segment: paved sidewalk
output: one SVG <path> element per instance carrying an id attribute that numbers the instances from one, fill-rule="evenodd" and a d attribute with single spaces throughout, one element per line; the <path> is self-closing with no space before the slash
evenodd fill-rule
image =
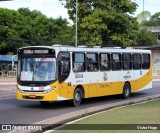
<path id="1" fill-rule="evenodd" d="M 9 98 L 17 96 L 16 95 L 16 85 L 8 85 L 4 84 L 6 85 L 0 85 L 0 99 Z"/>
<path id="2" fill-rule="evenodd" d="M 16 78 L 1 78 L 0 76 L 0 86 L 3 85 L 15 85 L 16 83 Z"/>

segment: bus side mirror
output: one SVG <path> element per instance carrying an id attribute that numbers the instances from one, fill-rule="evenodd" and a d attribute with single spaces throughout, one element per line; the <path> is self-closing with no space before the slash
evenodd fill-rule
<path id="1" fill-rule="evenodd" d="M 17 56 L 18 55 L 14 55 L 13 57 L 12 55 L 12 68 L 13 70 L 17 70 L 16 66 L 14 64 L 15 59 Z"/>
<path id="2" fill-rule="evenodd" d="M 16 66 L 13 66 L 12 68 L 13 70 L 17 70 Z"/>

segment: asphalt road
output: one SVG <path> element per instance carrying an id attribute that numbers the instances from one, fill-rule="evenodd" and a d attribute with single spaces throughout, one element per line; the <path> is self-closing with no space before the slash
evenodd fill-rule
<path id="1" fill-rule="evenodd" d="M 81 107 L 71 107 L 69 102 L 66 101 L 62 102 L 53 102 L 49 104 L 49 105 L 45 107 L 41 106 L 39 102 L 21 101 L 15 99 L 17 98 L 10 98 L 0 99 L 0 124 L 30 124 L 38 122 L 43 120 L 62 115 L 68 113 L 87 108 L 105 104 L 108 104 L 124 100 L 125 99 L 120 99 L 119 96 L 106 96 L 108 97 L 92 98 L 84 100 L 80 106 Z M 149 96 L 157 94 L 160 94 L 160 82 L 154 82 L 153 84 L 153 88 L 139 92 L 133 93 L 129 99 L 134 99 L 142 97 Z"/>

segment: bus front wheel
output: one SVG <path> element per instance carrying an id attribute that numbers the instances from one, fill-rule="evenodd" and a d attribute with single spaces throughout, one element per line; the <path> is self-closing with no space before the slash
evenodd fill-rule
<path id="1" fill-rule="evenodd" d="M 128 82 L 124 84 L 123 91 L 122 98 L 126 99 L 126 98 L 130 97 L 131 91 L 131 87 L 129 83 Z"/>
<path id="2" fill-rule="evenodd" d="M 78 88 L 76 88 L 73 95 L 73 106 L 78 107 L 81 103 L 82 97 L 82 93 L 80 89 Z"/>

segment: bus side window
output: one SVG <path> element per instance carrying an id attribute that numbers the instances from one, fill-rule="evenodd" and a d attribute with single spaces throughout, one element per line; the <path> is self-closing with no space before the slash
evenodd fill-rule
<path id="1" fill-rule="evenodd" d="M 132 54 L 133 65 L 133 69 L 136 70 L 142 69 L 141 68 L 141 54 Z"/>
<path id="2" fill-rule="evenodd" d="M 150 54 L 142 54 L 142 69 L 149 69 L 150 67 Z"/>
<path id="3" fill-rule="evenodd" d="M 58 59 L 57 57 L 58 63 L 58 79 L 60 83 L 64 81 L 68 78 L 70 71 L 70 56 L 69 52 L 60 52 L 58 55 Z"/>
<path id="4" fill-rule="evenodd" d="M 119 53 L 114 53 L 112 54 L 111 55 L 112 69 L 113 70 L 121 70 L 121 54 Z"/>
<path id="5" fill-rule="evenodd" d="M 96 53 L 88 53 L 87 52 L 86 57 L 87 71 L 98 71 L 99 67 L 98 69 L 98 54 Z"/>
<path id="6" fill-rule="evenodd" d="M 69 72 L 70 68 L 69 61 L 65 61 L 65 59 L 61 61 L 60 64 L 61 71 L 61 75 L 68 75 L 70 71 Z"/>
<path id="7" fill-rule="evenodd" d="M 103 54 L 105 53 L 101 54 L 100 55 L 100 70 L 105 71 L 106 70 L 110 70 L 110 54 L 105 54 L 107 53 Z"/>
<path id="8" fill-rule="evenodd" d="M 125 70 L 131 70 L 132 68 L 131 56 L 132 55 L 128 53 L 124 53 L 122 54 L 123 68 Z"/>
<path id="9" fill-rule="evenodd" d="M 78 53 L 73 53 L 73 71 L 76 72 L 84 72 L 85 70 L 85 54 L 83 53 L 76 52 Z"/>

